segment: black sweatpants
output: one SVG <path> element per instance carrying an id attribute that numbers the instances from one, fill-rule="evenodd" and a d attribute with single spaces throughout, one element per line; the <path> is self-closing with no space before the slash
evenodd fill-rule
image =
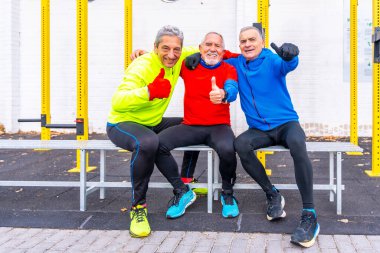
<path id="1" fill-rule="evenodd" d="M 294 163 L 295 174 L 296 182 L 300 192 L 303 204 L 303 208 L 314 208 L 313 199 L 313 173 L 312 166 L 307 154 L 306 147 L 306 139 L 305 134 L 299 123 L 292 121 L 268 131 L 262 131 L 258 129 L 251 128 L 244 132 L 235 139 L 235 148 L 241 160 L 243 167 L 247 172 L 261 187 L 267 193 L 271 190 L 273 186 L 268 177 L 263 166 L 256 156 L 254 152 L 257 149 L 275 145 L 281 145 L 290 149 L 290 153 L 293 159 Z"/>
<path id="2" fill-rule="evenodd" d="M 132 155 L 130 165 L 130 171 L 132 187 L 132 206 L 136 206 L 138 204 L 144 204 L 146 201 L 146 194 L 148 187 L 149 180 L 154 168 L 154 163 L 156 154 L 159 144 L 159 139 L 157 134 L 168 128 L 179 124 L 182 122 L 182 118 L 172 117 L 174 118 L 163 118 L 159 125 L 152 127 L 145 126 L 134 122 L 123 122 L 113 125 L 107 123 L 107 134 L 110 140 L 117 146 L 132 152 Z M 188 164 L 195 167 L 199 151 L 187 151 L 184 155 L 184 164 Z M 192 159 L 192 163 L 187 161 Z"/>
<path id="3" fill-rule="evenodd" d="M 200 126 L 191 126 L 183 124 L 166 129 L 159 134 L 159 147 L 156 159 L 156 164 L 158 168 L 175 189 L 184 187 L 184 184 L 181 180 L 179 175 L 178 166 L 170 151 L 178 147 L 203 144 L 208 145 L 216 151 L 220 159 L 220 165 L 219 169 L 222 179 L 222 188 L 226 191 L 228 190 L 232 192 L 232 190 L 236 177 L 236 166 L 237 164 L 236 155 L 233 144 L 235 138 L 232 130 L 230 126 L 226 125 Z"/>

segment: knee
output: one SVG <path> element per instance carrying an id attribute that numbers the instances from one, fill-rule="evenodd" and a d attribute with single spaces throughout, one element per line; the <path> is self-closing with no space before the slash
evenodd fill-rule
<path id="1" fill-rule="evenodd" d="M 138 140 L 138 144 L 140 152 L 151 154 L 155 154 L 157 151 L 159 145 L 159 141 L 158 136 L 154 135 L 155 136 L 150 136 L 146 138 L 141 138 Z"/>
<path id="2" fill-rule="evenodd" d="M 247 152 L 252 149 L 250 143 L 247 138 L 242 138 L 242 136 L 240 136 L 236 138 L 234 142 L 234 147 L 237 153 L 240 154 Z"/>
<path id="3" fill-rule="evenodd" d="M 306 146 L 305 139 L 303 138 L 292 138 L 288 140 L 287 144 L 289 148 L 291 151 L 295 151 L 299 152 L 304 150 L 305 152 L 306 150 Z"/>

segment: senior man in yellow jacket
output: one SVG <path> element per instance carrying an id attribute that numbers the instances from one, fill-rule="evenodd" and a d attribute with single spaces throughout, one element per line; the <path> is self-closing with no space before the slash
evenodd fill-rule
<path id="1" fill-rule="evenodd" d="M 149 180 L 154 168 L 155 157 L 159 142 L 157 134 L 168 127 L 180 124 L 183 118 L 171 118 L 163 117 L 171 98 L 180 73 L 181 65 L 184 58 L 198 51 L 197 47 L 189 47 L 183 48 L 183 33 L 175 26 L 164 26 L 158 32 L 154 44 L 154 51 L 143 55 L 134 60 L 126 70 L 122 81 L 112 99 L 112 107 L 108 117 L 107 132 L 109 139 L 116 145 L 122 148 L 133 152 L 130 164 L 130 169 L 132 188 L 132 201 L 130 231 L 132 237 L 144 237 L 149 235 L 151 231 L 147 217 L 146 196 Z M 185 152 L 184 159 L 190 160 L 198 156 L 192 152 Z"/>

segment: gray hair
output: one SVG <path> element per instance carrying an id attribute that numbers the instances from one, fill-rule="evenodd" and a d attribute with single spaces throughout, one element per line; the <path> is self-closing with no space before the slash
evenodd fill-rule
<path id="1" fill-rule="evenodd" d="M 214 34 L 218 36 L 222 39 L 222 45 L 223 49 L 225 48 L 224 39 L 222 35 L 216 32 L 211 31 L 213 32 L 208 32 L 204 37 L 201 43 L 202 44 L 204 44 L 205 41 L 207 36 L 211 34 Z"/>
<path id="2" fill-rule="evenodd" d="M 264 32 L 256 27 L 252 26 L 245 26 L 247 27 L 243 27 L 240 31 L 239 36 L 242 35 L 240 34 L 248 30 L 256 30 L 259 34 L 262 40 L 266 39 L 265 38 Z"/>
<path id="3" fill-rule="evenodd" d="M 155 44 L 156 48 L 162 40 L 162 37 L 166 35 L 169 36 L 175 36 L 179 38 L 181 42 L 181 47 L 183 44 L 184 36 L 182 31 L 177 27 L 169 25 L 166 25 L 159 30 L 156 36 L 154 44 Z"/>

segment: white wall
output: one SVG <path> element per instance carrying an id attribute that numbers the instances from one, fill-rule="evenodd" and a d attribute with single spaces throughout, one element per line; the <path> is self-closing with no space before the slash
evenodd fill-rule
<path id="1" fill-rule="evenodd" d="M 349 135 L 349 83 L 344 81 L 344 57 L 343 42 L 345 38 L 344 17 L 350 14 L 344 12 L 343 1 L 313 0 L 271 0 L 269 13 L 270 17 L 270 42 L 282 43 L 289 42 L 297 44 L 300 49 L 300 63 L 298 68 L 288 75 L 288 85 L 295 107 L 299 114 L 300 120 L 308 135 Z M 17 123 L 17 118 L 38 118 L 40 114 L 40 75 L 41 71 L 40 48 L 40 0 L 1 0 L 0 5 L 0 67 L 0 80 L 2 95 L 0 105 L 3 110 L 0 116 L 0 124 L 4 125 L 7 132 L 40 130 L 39 123 Z M 257 21 L 256 1 L 248 0 L 179 0 L 173 3 L 164 3 L 159 0 L 133 1 L 133 48 L 152 49 L 154 38 L 158 29 L 167 24 L 177 25 L 185 32 L 185 45 L 198 45 L 204 34 L 209 31 L 214 30 L 223 34 L 227 48 L 239 53 L 237 38 L 240 28 Z M 96 0 L 89 3 L 89 86 L 89 131 L 104 132 L 112 94 L 121 81 L 124 64 L 124 0 Z M 52 123 L 73 123 L 76 116 L 76 0 L 56 0 L 51 2 L 51 107 Z M 361 82 L 359 86 L 359 136 L 371 136 L 371 90 L 368 83 Z M 175 96 L 166 114 L 168 116 L 181 116 L 183 111 L 182 100 L 183 86 L 181 80 L 177 87 Z M 233 127 L 237 134 L 248 128 L 238 102 L 231 106 Z M 370 5 L 365 5 L 361 10 L 363 16 L 371 17 Z"/>

